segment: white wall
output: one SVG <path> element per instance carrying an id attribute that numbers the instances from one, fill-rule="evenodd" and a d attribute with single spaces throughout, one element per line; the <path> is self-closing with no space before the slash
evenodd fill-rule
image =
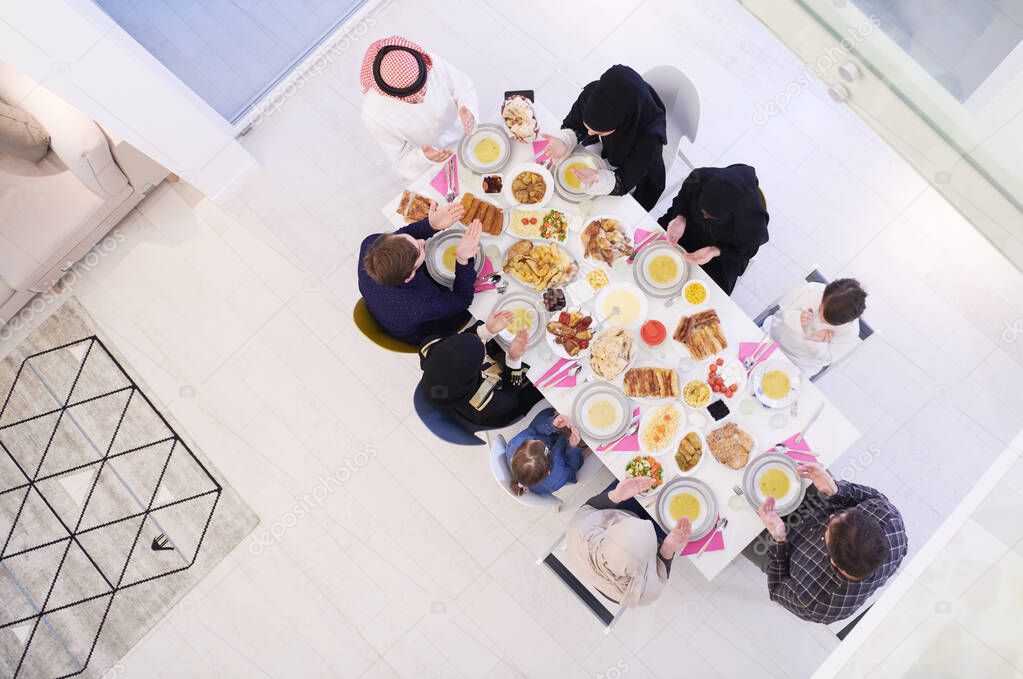
<path id="1" fill-rule="evenodd" d="M 3 0 L 0 10 L 0 59 L 32 78 L 94 118 L 111 133 L 125 139 L 212 198 L 225 196 L 233 182 L 256 165 L 256 161 L 236 140 L 231 126 L 178 80 L 89 0 Z"/>

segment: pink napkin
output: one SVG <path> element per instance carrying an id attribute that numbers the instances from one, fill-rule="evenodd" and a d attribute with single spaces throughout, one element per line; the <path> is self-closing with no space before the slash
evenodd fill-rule
<path id="1" fill-rule="evenodd" d="M 475 287 L 475 292 L 480 292 L 496 289 L 496 284 L 484 283 L 481 281 L 494 272 L 494 268 L 488 257 L 484 259 L 484 263 L 478 276 Z"/>
<path id="2" fill-rule="evenodd" d="M 610 450 L 624 452 L 635 452 L 640 450 L 639 444 L 638 431 L 636 433 L 626 437 L 617 442 L 613 447 L 609 449 L 607 444 L 597 447 L 597 452 L 604 452 Z M 630 423 L 630 428 L 639 418 L 640 410 L 638 407 L 634 409 L 632 419 Z"/>
<path id="3" fill-rule="evenodd" d="M 569 359 L 563 358 L 559 358 L 551 367 L 538 378 L 532 380 L 534 385 L 540 383 L 556 374 L 560 370 L 564 368 L 567 364 L 573 362 Z"/>
<path id="4" fill-rule="evenodd" d="M 446 196 L 448 189 L 445 177 L 445 171 L 446 161 L 438 173 L 429 184 L 442 196 Z M 457 196 L 459 193 L 458 168 L 458 162 L 456 157 L 452 157 L 452 163 L 454 192 Z"/>
<path id="5" fill-rule="evenodd" d="M 634 242 L 637 246 L 645 241 L 653 232 L 640 228 L 636 228 L 634 234 Z M 659 237 L 650 242 L 645 244 L 641 247 L 636 247 L 636 253 L 646 246 L 660 240 L 666 240 L 666 237 L 662 232 Z"/>
<path id="6" fill-rule="evenodd" d="M 805 438 L 796 443 L 795 439 L 798 434 L 795 434 L 782 442 L 786 446 L 791 449 L 798 451 L 807 451 L 812 450 L 807 442 Z M 787 453 L 789 457 L 799 462 L 814 462 L 818 461 L 816 457 L 810 455 L 806 455 L 791 451 Z"/>
<path id="7" fill-rule="evenodd" d="M 696 554 L 709 540 L 710 544 L 702 551 L 707 552 L 716 551 L 724 549 L 724 543 L 722 531 L 716 530 L 701 539 L 689 542 L 680 553 L 681 556 Z M 718 519 L 714 519 L 716 524 Z"/>
<path id="8" fill-rule="evenodd" d="M 532 146 L 534 158 L 543 150 L 548 146 L 549 142 L 545 139 L 542 139 L 532 142 Z M 545 161 L 546 155 L 541 156 L 537 162 L 541 163 Z"/>
<path id="9" fill-rule="evenodd" d="M 740 342 L 737 359 L 741 362 L 753 354 L 756 350 L 758 343 L 750 342 Z M 777 343 L 768 340 L 770 343 L 767 349 L 763 350 L 758 358 L 757 365 L 767 359 L 778 347 Z"/>
<path id="10" fill-rule="evenodd" d="M 575 387 L 577 383 L 577 375 L 568 375 L 563 378 L 555 383 L 546 385 L 544 388 L 551 388 L 556 387 L 560 388 L 565 387 Z"/>

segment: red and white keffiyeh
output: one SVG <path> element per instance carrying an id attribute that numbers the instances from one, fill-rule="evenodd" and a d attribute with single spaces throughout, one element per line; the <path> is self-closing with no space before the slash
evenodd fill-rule
<path id="1" fill-rule="evenodd" d="M 389 46 L 398 46 L 417 51 L 422 56 L 429 74 L 433 61 L 423 48 L 416 43 L 399 36 L 391 36 L 371 43 L 366 52 L 360 70 L 360 83 L 364 94 L 371 89 L 384 96 L 411 103 L 422 102 L 426 93 L 426 84 L 416 93 L 402 97 L 392 95 L 382 90 L 376 81 L 373 70 L 374 61 L 382 48 Z M 402 51 L 389 51 L 383 58 L 380 65 L 380 76 L 387 85 L 397 88 L 410 87 L 420 75 L 419 65 L 413 55 Z"/>

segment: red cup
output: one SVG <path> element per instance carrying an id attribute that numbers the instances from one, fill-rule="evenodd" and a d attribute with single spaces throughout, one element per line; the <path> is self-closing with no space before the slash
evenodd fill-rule
<path id="1" fill-rule="evenodd" d="M 649 347 L 656 347 L 663 343 L 668 335 L 664 324 L 657 320 L 649 320 L 641 326 L 640 334 L 641 338 Z"/>

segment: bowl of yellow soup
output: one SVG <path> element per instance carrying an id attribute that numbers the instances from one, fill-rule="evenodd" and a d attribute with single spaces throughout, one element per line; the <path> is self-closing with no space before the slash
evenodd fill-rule
<path id="1" fill-rule="evenodd" d="M 744 471 L 742 488 L 749 505 L 758 509 L 768 497 L 774 497 L 778 514 L 783 516 L 795 510 L 802 501 L 807 486 L 797 473 L 797 463 L 787 455 L 774 452 L 767 452 L 753 458 Z"/>
<path id="2" fill-rule="evenodd" d="M 636 257 L 632 267 L 635 282 L 649 296 L 661 298 L 677 297 L 688 279 L 690 271 L 687 263 L 683 257 L 684 252 L 675 245 L 662 240 L 657 241 L 642 248 Z"/>
<path id="3" fill-rule="evenodd" d="M 629 329 L 635 329 L 642 325 L 647 319 L 649 310 L 649 302 L 641 289 L 632 283 L 624 282 L 615 282 L 602 287 L 595 301 L 595 309 L 597 317 L 602 321 Z"/>
<path id="4" fill-rule="evenodd" d="M 586 169 L 593 170 L 607 170 L 609 165 L 599 156 L 586 150 L 577 150 L 558 162 L 553 171 L 554 183 L 554 188 L 561 197 L 571 202 L 578 203 L 589 195 L 584 185 L 576 176 L 574 170 Z"/>
<path id="5" fill-rule="evenodd" d="M 790 406 L 799 396 L 799 392 L 802 381 L 799 371 L 795 366 L 787 361 L 777 360 L 769 360 L 757 365 L 750 376 L 753 385 L 754 395 L 765 405 L 771 408 L 784 408 Z"/>
<path id="6" fill-rule="evenodd" d="M 509 159 L 511 154 L 511 145 L 507 134 L 500 126 L 491 124 L 480 124 L 472 133 L 464 137 L 460 143 L 457 155 L 459 161 L 477 174 L 491 173 L 503 167 Z"/>
<path id="7" fill-rule="evenodd" d="M 607 382 L 594 381 L 586 383 L 576 389 L 575 399 L 572 406 L 571 420 L 577 427 L 584 440 L 591 445 L 597 445 L 615 440 L 627 431 L 633 421 L 633 407 L 622 389 Z"/>
<path id="8" fill-rule="evenodd" d="M 665 530 L 672 530 L 682 516 L 688 518 L 692 525 L 691 541 L 705 537 L 713 528 L 718 518 L 718 507 L 716 497 L 710 486 L 702 480 L 688 476 L 677 476 L 665 484 L 657 499 L 657 517 Z"/>
<path id="9" fill-rule="evenodd" d="M 457 266 L 456 255 L 460 240 L 466 229 L 460 225 L 455 225 L 437 234 L 426 240 L 425 249 L 425 267 L 430 277 L 434 280 L 448 288 L 452 288 L 455 278 Z M 477 276 L 482 269 L 485 257 L 481 251 L 471 261 Z"/>

